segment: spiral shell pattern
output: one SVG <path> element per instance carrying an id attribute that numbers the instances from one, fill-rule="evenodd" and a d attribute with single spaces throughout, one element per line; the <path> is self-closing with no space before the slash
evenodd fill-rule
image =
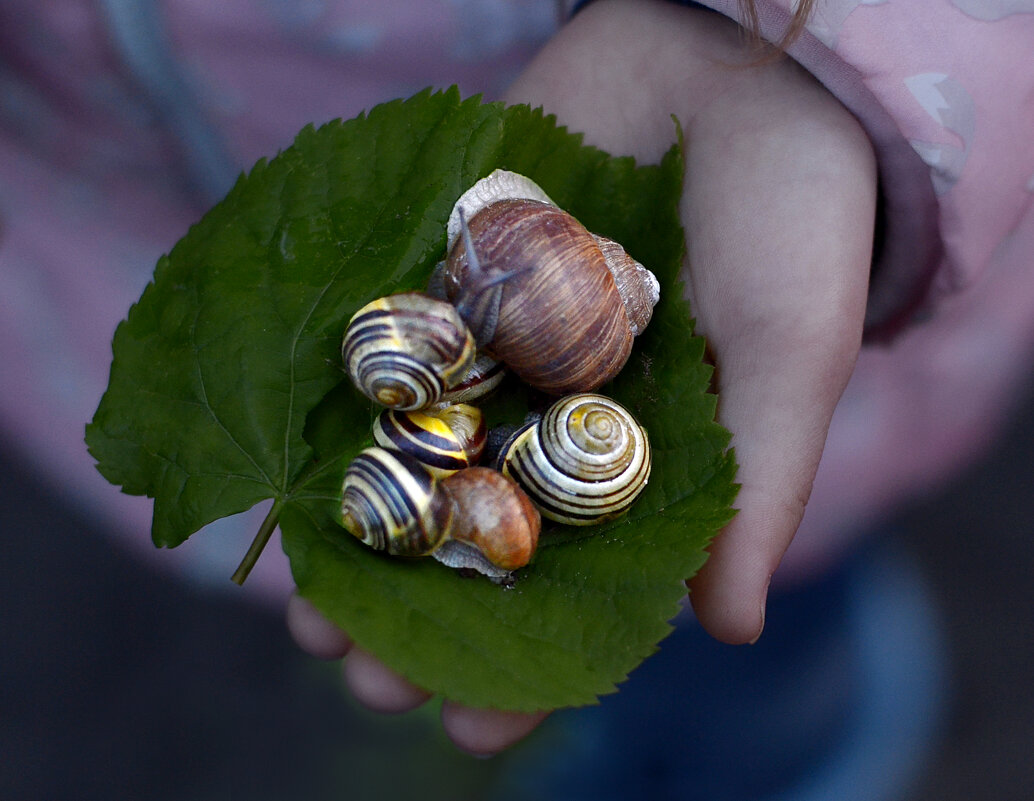
<path id="1" fill-rule="evenodd" d="M 538 507 L 543 516 L 558 522 L 574 525 L 593 525 L 623 514 L 645 488 L 651 470 L 651 456 L 647 433 L 623 406 L 601 394 L 583 393 L 563 398 L 552 405 L 537 423 L 530 424 L 518 432 L 505 447 L 499 459 L 503 473 L 515 479 Z"/>
<path id="2" fill-rule="evenodd" d="M 476 353 L 474 338 L 451 304 L 417 293 L 401 293 L 376 300 L 361 308 L 350 320 L 342 344 L 342 357 L 347 371 L 357 388 L 373 401 L 390 408 L 406 410 L 423 409 L 437 402 L 445 391 L 460 382 L 472 364 Z"/>
<path id="3" fill-rule="evenodd" d="M 456 404 L 441 409 L 430 411 L 406 411 L 387 409 L 381 412 L 374 423 L 373 436 L 376 444 L 384 448 L 402 451 L 414 457 L 437 477 L 443 478 L 477 463 L 484 449 L 487 433 L 483 415 L 479 409 L 467 404 Z"/>
<path id="4" fill-rule="evenodd" d="M 341 522 L 348 531 L 370 547 L 400 556 L 421 556 L 431 553 L 448 534 L 454 512 L 454 504 L 450 496 L 442 491 L 433 475 L 408 454 L 372 447 L 364 450 L 353 460 L 346 471 L 342 487 Z"/>
<path id="5" fill-rule="evenodd" d="M 549 204 L 527 200 L 501 200 L 486 207 L 469 221 L 469 240 L 476 259 L 468 254 L 466 237 L 461 237 L 448 255 L 441 280 L 448 298 L 463 310 L 466 323 L 485 340 L 480 345 L 526 383 L 548 394 L 559 395 L 596 389 L 615 377 L 625 364 L 632 349 L 633 334 L 624 303 L 604 255 L 593 236 L 573 216 Z"/>

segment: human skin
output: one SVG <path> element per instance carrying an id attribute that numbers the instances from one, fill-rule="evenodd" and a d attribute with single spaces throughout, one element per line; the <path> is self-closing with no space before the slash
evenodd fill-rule
<path id="1" fill-rule="evenodd" d="M 599 0 L 580 13 L 545 47 L 511 87 L 503 100 L 543 107 L 571 130 L 583 132 L 586 143 L 645 163 L 656 162 L 675 140 L 674 114 L 682 126 L 686 148 L 685 181 L 680 213 L 687 238 L 686 295 L 715 362 L 719 421 L 732 432 L 739 467 L 738 514 L 713 542 L 708 562 L 688 586 L 695 616 L 712 636 L 731 645 L 753 642 L 762 634 L 769 581 L 803 516 L 831 418 L 859 352 L 872 247 L 876 196 L 876 168 L 871 146 L 855 119 L 809 75 L 788 59 L 763 59 L 737 25 L 716 14 L 649 0 Z M 302 647 L 319 656 L 345 659 L 344 680 L 360 702 L 381 712 L 402 712 L 423 703 L 430 695 L 400 677 L 327 623 L 303 599 L 291 599 L 287 624 Z M 524 737 L 549 713 L 519 714 L 466 707 L 444 700 L 441 725 L 457 747 L 475 754 L 494 754 Z"/>

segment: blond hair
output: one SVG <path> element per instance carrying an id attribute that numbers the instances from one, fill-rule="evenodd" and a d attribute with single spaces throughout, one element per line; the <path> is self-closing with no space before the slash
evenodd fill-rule
<path id="1" fill-rule="evenodd" d="M 778 41 L 768 42 L 762 36 L 756 0 L 738 0 L 742 20 L 741 24 L 748 34 L 753 45 L 763 52 L 763 58 L 778 58 L 796 41 L 803 32 L 817 0 L 797 0 L 793 8 L 789 24 Z"/>

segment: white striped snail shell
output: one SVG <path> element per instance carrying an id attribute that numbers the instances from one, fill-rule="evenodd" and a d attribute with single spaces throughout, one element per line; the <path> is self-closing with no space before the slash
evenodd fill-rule
<path id="1" fill-rule="evenodd" d="M 411 292 L 392 295 L 372 301 L 354 314 L 345 332 L 342 344 L 342 356 L 346 370 L 357 388 L 370 399 L 386 407 L 404 410 L 422 409 L 437 403 L 446 391 L 459 383 L 472 365 L 477 351 L 473 337 L 456 310 L 448 303 L 419 293 Z"/>
<path id="2" fill-rule="evenodd" d="M 373 428 L 374 441 L 381 447 L 405 452 L 414 457 L 437 477 L 442 478 L 477 464 L 484 450 L 487 434 L 483 415 L 478 408 L 467 404 L 454 404 L 438 409 L 419 411 L 383 410 L 376 419 Z"/>
<path id="3" fill-rule="evenodd" d="M 656 278 L 613 241 L 592 234 L 571 215 L 555 206 L 534 182 L 513 173 L 498 170 L 459 198 L 449 225 L 449 253 L 435 281 L 460 311 L 481 347 L 512 369 L 524 382 L 547 393 L 557 395 L 592 390 L 612 379 L 626 363 L 634 337 L 646 327 L 660 294 Z"/>
<path id="4" fill-rule="evenodd" d="M 624 407 L 607 397 L 589 392 L 562 398 L 551 406 L 537 422 L 526 424 L 511 436 L 498 455 L 498 463 L 502 472 L 517 481 L 539 509 L 543 516 L 558 522 L 574 525 L 593 525 L 624 514 L 645 487 L 651 471 L 651 452 L 646 431 Z"/>
<path id="5" fill-rule="evenodd" d="M 432 556 L 450 567 L 474 569 L 498 582 L 508 582 L 513 571 L 527 564 L 537 547 L 541 521 L 538 511 L 514 481 L 489 468 L 471 467 L 440 481 L 410 455 L 377 447 L 365 448 L 347 468 L 342 487 L 341 522 L 344 528 L 370 547 L 397 556 Z"/>

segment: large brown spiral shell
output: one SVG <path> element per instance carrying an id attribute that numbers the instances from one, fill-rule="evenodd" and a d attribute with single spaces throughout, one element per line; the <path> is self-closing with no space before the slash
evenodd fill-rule
<path id="1" fill-rule="evenodd" d="M 595 389 L 613 378 L 623 367 L 631 350 L 633 335 L 620 293 L 596 239 L 573 216 L 545 202 L 518 199 L 493 202 L 468 221 L 470 238 L 481 272 L 471 270 L 464 237 L 460 237 L 450 252 L 444 270 L 444 285 L 450 301 L 479 315 L 481 305 L 476 299 L 480 288 L 502 273 L 513 274 L 499 284 L 498 319 L 490 340 L 480 344 L 528 384 L 547 393 L 559 395 Z M 477 332 L 477 321 L 467 318 L 468 325 Z"/>

